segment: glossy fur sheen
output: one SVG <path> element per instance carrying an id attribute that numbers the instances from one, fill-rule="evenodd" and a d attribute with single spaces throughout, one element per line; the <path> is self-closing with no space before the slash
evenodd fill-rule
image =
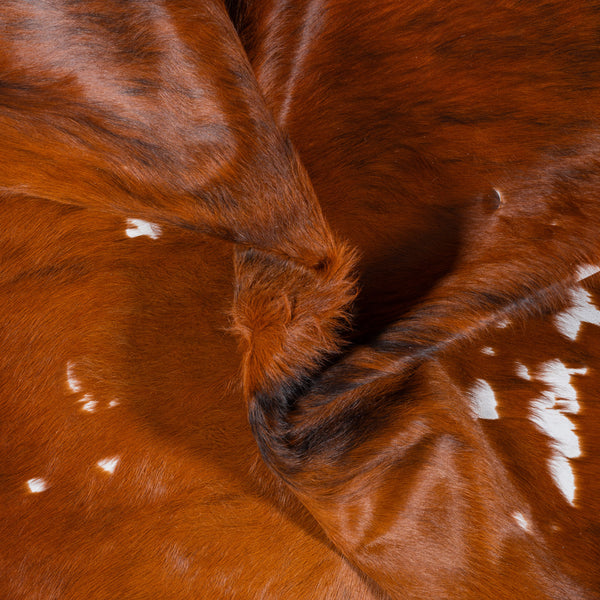
<path id="1" fill-rule="evenodd" d="M 0 234 L 0 315 L 0 597 L 10 600 L 150 599 L 173 600 L 420 600 L 521 599 L 592 600 L 600 598 L 599 326 L 584 321 L 573 340 L 560 331 L 556 319 L 580 296 L 600 305 L 599 246 L 600 3 L 310 0 L 168 1 L 7 1 L 0 6 L 0 181 L 3 224 Z M 573 502 L 558 487 L 549 466 L 558 446 L 532 419 L 532 407 L 550 388 L 543 371 L 558 361 L 568 370 L 579 410 L 568 414 L 582 451 L 569 461 L 576 486 Z M 153 222 L 161 235 L 127 237 L 127 218 Z M 497 403 L 479 419 L 473 400 L 479 388 Z"/>

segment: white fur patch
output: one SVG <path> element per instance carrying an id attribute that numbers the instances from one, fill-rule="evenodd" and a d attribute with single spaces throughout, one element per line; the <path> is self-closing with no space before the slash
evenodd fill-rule
<path id="1" fill-rule="evenodd" d="M 590 293 L 582 287 L 578 287 L 570 291 L 571 301 L 571 307 L 564 311 L 555 315 L 555 324 L 558 330 L 564 335 L 572 340 L 576 339 L 583 322 L 600 325 L 600 310 L 594 305 Z"/>
<path id="2" fill-rule="evenodd" d="M 488 346 L 487 347 L 483 347 L 481 350 L 482 353 L 493 356 L 494 355 L 496 354 L 493 348 L 492 348 Z"/>
<path id="3" fill-rule="evenodd" d="M 108 473 L 113 474 L 116 468 L 120 461 L 120 457 L 114 457 L 110 458 L 100 459 L 97 464 L 101 469 Z"/>
<path id="4" fill-rule="evenodd" d="M 532 378 L 527 367 L 523 364 L 517 361 L 516 366 L 516 372 L 519 377 L 526 380 L 531 381 Z"/>
<path id="5" fill-rule="evenodd" d="M 45 491 L 47 488 L 47 484 L 45 480 L 41 478 L 32 478 L 27 481 L 27 485 L 31 493 L 39 493 Z"/>
<path id="6" fill-rule="evenodd" d="M 588 367 L 574 368 L 570 368 L 557 358 L 543 363 L 538 370 L 537 379 L 545 384 L 550 388 L 550 391 L 555 397 L 568 402 L 568 405 L 561 409 L 566 411 L 575 413 L 579 411 L 579 406 L 577 402 L 577 391 L 570 382 L 571 376 L 576 374 L 585 375 L 588 371 Z"/>
<path id="7" fill-rule="evenodd" d="M 522 513 L 518 512 L 514 512 L 512 516 L 519 526 L 524 530 L 529 532 L 531 529 L 530 523 L 529 522 Z"/>
<path id="8" fill-rule="evenodd" d="M 575 478 L 573 469 L 567 457 L 557 453 L 549 459 L 549 469 L 552 476 L 557 485 L 565 497 L 571 505 L 574 505 L 576 488 Z"/>
<path id="9" fill-rule="evenodd" d="M 153 239 L 158 239 L 160 236 L 162 231 L 159 225 L 139 219 L 127 219 L 127 224 L 128 226 L 125 231 L 126 235 L 131 238 L 142 236 L 147 236 Z"/>
<path id="10" fill-rule="evenodd" d="M 504 328 L 508 327 L 511 323 L 510 319 L 509 318 L 506 318 L 502 319 L 496 323 L 496 327 L 500 328 Z"/>
<path id="11" fill-rule="evenodd" d="M 498 419 L 499 417 L 496 409 L 497 407 L 497 403 L 495 394 L 488 382 L 482 379 L 477 379 L 469 392 L 472 402 L 474 412 L 477 417 L 483 419 Z"/>
<path id="12" fill-rule="evenodd" d="M 600 270 L 600 266 L 596 266 L 587 264 L 589 265 L 583 265 L 578 268 L 576 272 L 576 277 L 578 281 L 585 279 L 599 272 Z"/>
<path id="13" fill-rule="evenodd" d="M 81 384 L 79 380 L 75 376 L 73 372 L 74 368 L 73 364 L 69 361 L 67 364 L 66 370 L 67 384 L 69 388 L 73 393 L 77 393 L 81 391 Z"/>
<path id="14" fill-rule="evenodd" d="M 568 501 L 573 504 L 576 490 L 574 473 L 569 462 L 569 458 L 575 458 L 581 455 L 581 449 L 578 436 L 575 431 L 575 425 L 567 415 L 578 413 L 580 408 L 577 398 L 577 392 L 570 381 L 572 375 L 577 374 L 583 375 L 587 373 L 587 367 L 581 368 L 567 368 L 561 360 L 556 359 L 543 363 L 536 378 L 545 384 L 549 389 L 542 393 L 541 397 L 533 401 L 531 407 L 531 418 L 538 428 L 553 440 L 554 451 L 549 463 L 550 472 L 555 482 Z"/>
<path id="15" fill-rule="evenodd" d="M 561 410 L 552 399 L 552 395 L 544 395 L 543 397 L 533 402 L 531 407 L 532 417 L 532 421 L 547 435 L 555 441 L 554 446 L 559 453 L 569 458 L 579 457 L 581 453 L 578 436 L 575 433 L 575 427 L 573 423 Z"/>
<path id="16" fill-rule="evenodd" d="M 110 401 L 108 406 L 112 408 L 118 406 L 120 403 L 120 401 L 116 399 L 114 399 Z"/>
<path id="17" fill-rule="evenodd" d="M 98 402 L 93 399 L 93 397 L 91 394 L 85 394 L 78 402 L 83 404 L 81 410 L 88 412 L 93 412 L 96 410 Z"/>

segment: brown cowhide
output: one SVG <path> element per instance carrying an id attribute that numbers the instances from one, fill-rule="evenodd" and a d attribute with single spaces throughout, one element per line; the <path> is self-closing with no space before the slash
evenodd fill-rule
<path id="1" fill-rule="evenodd" d="M 4 0 L 0 13 L 0 600 L 600 600 L 600 38 L 600 1 L 510 0 L 491 2 L 362 0 Z"/>

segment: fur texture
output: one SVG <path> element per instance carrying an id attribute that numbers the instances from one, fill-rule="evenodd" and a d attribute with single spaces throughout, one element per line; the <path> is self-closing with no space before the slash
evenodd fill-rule
<path id="1" fill-rule="evenodd" d="M 9 0 L 0 7 L 3 28 L 0 58 L 0 183 L 4 226 L 0 232 L 0 464 L 0 596 L 9 600 L 98 598 L 333 600 L 509 599 L 584 600 L 600 599 L 600 452 L 598 390 L 599 196 L 599 2 L 515 2 L 507 0 L 492 3 L 317 0 L 31 2 Z M 566 456 L 552 428 L 557 424 L 575 441 Z M 559 324 L 577 318 L 574 338 Z"/>

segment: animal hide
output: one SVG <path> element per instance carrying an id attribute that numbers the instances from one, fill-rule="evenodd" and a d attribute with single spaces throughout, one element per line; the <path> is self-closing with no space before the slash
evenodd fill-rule
<path id="1" fill-rule="evenodd" d="M 0 6 L 0 183 L 4 227 L 0 232 L 0 343 L 0 596 L 9 600 L 151 599 L 330 600 L 512 599 L 592 600 L 600 598 L 600 407 L 596 398 L 600 309 L 598 99 L 600 3 L 410 1 L 284 0 L 167 0 L 56 2 L 9 0 Z"/>

